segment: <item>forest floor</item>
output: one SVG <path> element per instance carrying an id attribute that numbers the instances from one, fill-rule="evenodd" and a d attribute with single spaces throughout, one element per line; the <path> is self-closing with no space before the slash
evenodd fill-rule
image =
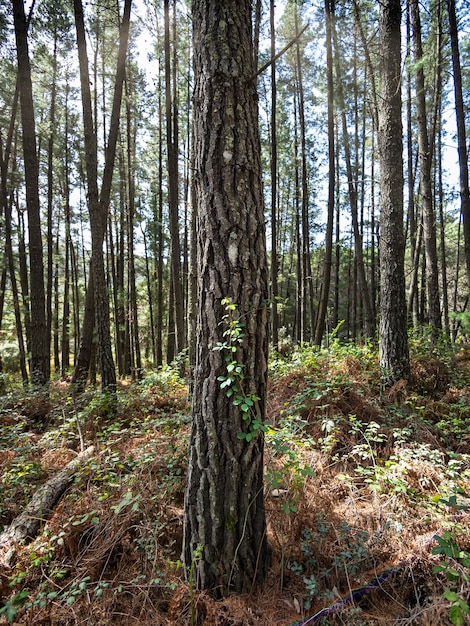
<path id="1" fill-rule="evenodd" d="M 68 625 L 85 624 L 237 626 L 309 624 L 382 625 L 437 625 L 469 623 L 470 559 L 470 345 L 431 347 L 424 339 L 411 344 L 412 378 L 386 391 L 382 390 L 376 349 L 334 343 L 327 349 L 308 348 L 271 360 L 265 466 L 266 508 L 272 564 L 263 587 L 217 600 L 194 589 L 180 562 L 189 420 L 186 386 L 173 369 L 148 373 L 140 383 L 121 383 L 117 403 L 110 411 L 107 398 L 91 389 L 75 400 L 66 382 L 53 383 L 48 399 L 11 390 L 0 398 L 0 530 L 6 529 L 28 504 L 37 488 L 60 470 L 82 449 L 94 444 L 96 452 L 80 466 L 67 490 L 35 538 L 17 547 L 9 566 L 0 567 L 0 624 Z"/>

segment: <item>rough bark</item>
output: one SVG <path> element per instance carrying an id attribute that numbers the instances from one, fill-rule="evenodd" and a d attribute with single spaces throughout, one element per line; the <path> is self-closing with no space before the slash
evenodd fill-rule
<path id="1" fill-rule="evenodd" d="M 380 255 L 380 361 L 388 385 L 409 377 L 409 363 L 404 265 L 403 200 L 404 179 L 402 154 L 403 150 L 403 132 L 401 116 L 402 105 L 401 98 L 401 13 L 400 0 L 384 0 L 380 6 L 380 84 L 378 141 L 380 169 L 381 218 Z"/>
<path id="2" fill-rule="evenodd" d="M 91 446 L 82 452 L 59 472 L 37 490 L 24 510 L 11 523 L 0 535 L 0 566 L 11 567 L 15 554 L 15 545 L 20 542 L 33 539 L 38 533 L 44 522 L 50 515 L 67 488 L 70 481 L 81 464 L 87 460 L 94 454 L 95 448 Z"/>
<path id="3" fill-rule="evenodd" d="M 256 90 L 251 36 L 251 2 L 247 0 L 193 0 L 193 21 L 195 86 L 194 97 L 194 133 L 195 165 L 194 178 L 197 207 L 198 318 L 188 482 L 186 494 L 183 557 L 188 567 L 196 566 L 195 579 L 197 587 L 209 589 L 218 594 L 246 589 L 264 577 L 268 564 L 268 552 L 263 492 L 263 433 L 248 441 L 238 435 L 248 430 L 239 409 L 220 386 L 219 376 L 227 375 L 225 354 L 211 349 L 223 340 L 223 297 L 236 303 L 245 338 L 233 358 L 243 365 L 244 391 L 260 397 L 253 407 L 258 419 L 264 420 L 266 399 L 268 284 Z M 202 558 L 194 564 L 193 557 L 198 546 L 202 546 Z"/>

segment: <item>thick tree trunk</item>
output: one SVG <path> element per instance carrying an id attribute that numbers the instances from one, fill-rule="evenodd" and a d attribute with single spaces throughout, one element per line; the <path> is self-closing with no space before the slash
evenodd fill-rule
<path id="1" fill-rule="evenodd" d="M 403 148 L 403 133 L 401 115 L 401 13 L 400 0 L 385 0 L 380 6 L 380 90 L 378 127 L 380 173 L 381 213 L 380 262 L 380 360 L 386 382 L 390 384 L 409 377 L 409 363 L 404 266 L 403 201 L 404 180 L 402 154 Z"/>
<path id="2" fill-rule="evenodd" d="M 198 587 L 209 589 L 220 595 L 232 590 L 240 591 L 263 579 L 269 564 L 263 491 L 263 432 L 250 439 L 240 438 L 250 432 L 239 407 L 229 398 L 218 377 L 228 375 L 224 351 L 212 350 L 224 339 L 224 307 L 221 302 L 225 297 L 236 304 L 239 323 L 243 325 L 243 336 L 230 357 L 242 365 L 244 395 L 255 394 L 259 399 L 254 404 L 251 420 L 264 420 L 266 399 L 267 365 L 268 274 L 266 254 L 256 87 L 251 34 L 251 2 L 247 0 L 194 0 L 192 7 L 193 18 L 195 82 L 194 101 L 195 178 L 198 228 L 198 301 L 197 350 L 194 384 L 188 484 L 185 499 L 185 518 L 183 557 L 188 567 L 194 566 L 194 554 L 202 546 L 202 557 L 196 561 L 195 581 Z"/>

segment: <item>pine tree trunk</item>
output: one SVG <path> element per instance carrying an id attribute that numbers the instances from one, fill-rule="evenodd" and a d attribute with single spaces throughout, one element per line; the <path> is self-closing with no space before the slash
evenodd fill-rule
<path id="1" fill-rule="evenodd" d="M 24 342 L 20 302 L 15 271 L 15 265 L 13 253 L 12 238 L 11 216 L 13 199 L 8 198 L 7 182 L 10 157 L 12 149 L 18 104 L 19 94 L 19 88 L 17 80 L 12 104 L 9 128 L 4 152 L 2 142 L 0 141 L 0 213 L 4 217 L 5 257 L 6 255 L 5 268 L 5 272 L 9 273 L 11 286 L 16 330 L 18 343 L 20 367 L 22 378 L 23 386 L 26 387 L 29 381 L 28 377 L 26 353 Z"/>
<path id="2" fill-rule="evenodd" d="M 386 383 L 393 384 L 401 379 L 409 379 L 409 362 L 404 264 L 403 199 L 404 180 L 402 155 L 403 147 L 403 133 L 401 115 L 401 13 L 400 0 L 386 0 L 380 4 L 380 73 L 381 83 L 379 103 L 379 126 L 378 130 L 379 148 L 381 208 L 380 265 L 380 360 Z"/>
<path id="3" fill-rule="evenodd" d="M 17 53 L 22 125 L 24 170 L 26 187 L 26 201 L 28 217 L 30 272 L 31 358 L 31 381 L 34 387 L 40 388 L 48 385 L 50 376 L 50 363 L 46 315 L 46 303 L 44 277 L 43 248 L 42 242 L 39 195 L 39 165 L 38 161 L 30 63 L 29 58 L 27 35 L 27 24 L 22 0 L 12 0 Z"/>
<path id="4" fill-rule="evenodd" d="M 57 43 L 58 39 L 57 28 L 54 31 L 53 52 L 52 65 L 52 81 L 50 95 L 49 124 L 49 135 L 47 145 L 47 276 L 46 307 L 47 335 L 46 340 L 50 347 L 53 321 L 52 301 L 53 295 L 53 268 L 54 262 L 53 239 L 53 211 L 54 189 L 54 149 L 56 129 L 56 105 L 57 83 Z M 54 363 L 56 371 L 58 370 L 58 365 L 56 361 L 57 352 L 54 345 Z"/>
<path id="5" fill-rule="evenodd" d="M 277 227 L 277 127 L 277 96 L 276 73 L 276 62 L 273 60 L 271 64 L 271 324 L 272 342 L 274 350 L 278 350 L 278 328 L 279 324 L 278 315 L 278 280 Z M 274 59 L 276 53 L 275 46 L 275 5 L 274 0 L 270 0 L 270 18 L 271 40 L 271 58 Z"/>
<path id="6" fill-rule="evenodd" d="M 183 290 L 181 276 L 181 249 L 179 227 L 180 227 L 178 210 L 179 204 L 179 198 L 178 187 L 179 183 L 178 160 L 178 119 L 175 110 L 177 105 L 171 85 L 170 31 L 169 0 L 164 0 L 165 32 L 165 86 L 168 172 L 169 215 L 171 243 L 170 264 L 173 289 L 172 312 L 174 323 L 174 357 L 184 349 L 184 309 Z M 176 91 L 175 79 L 173 74 L 173 86 Z M 171 359 L 171 349 L 169 355 Z"/>
<path id="7" fill-rule="evenodd" d="M 455 0 L 447 0 L 451 43 L 452 51 L 452 60 L 454 79 L 454 91 L 456 118 L 459 163 L 460 185 L 461 212 L 463 219 L 464 241 L 464 247 L 467 270 L 468 289 L 470 289 L 470 192 L 468 166 L 468 153 L 466 139 L 466 133 L 464 107 L 463 98 L 462 77 L 459 48 L 457 20 L 455 5 Z"/>
<path id="8" fill-rule="evenodd" d="M 296 47 L 296 70 L 298 97 L 299 124 L 301 156 L 301 199 L 302 249 L 302 302 L 303 306 L 302 317 L 302 341 L 312 342 L 314 335 L 314 307 L 313 282 L 311 262 L 309 199 L 309 193 L 307 163 L 306 131 L 305 114 L 305 104 L 302 67 L 299 42 L 297 38 Z M 296 38 L 299 36 L 298 9 L 296 5 L 294 9 L 295 29 Z"/>
<path id="9" fill-rule="evenodd" d="M 158 118 L 158 136 L 159 140 L 158 159 L 158 193 L 156 201 L 156 210 L 155 214 L 156 220 L 156 270 L 157 292 L 156 334 L 156 361 L 157 367 L 161 367 L 163 363 L 163 311 L 164 307 L 163 298 L 163 265 L 164 245 L 163 222 L 163 117 L 161 93 L 162 92 L 161 75 L 159 73 Z"/>
<path id="10" fill-rule="evenodd" d="M 126 134 L 127 140 L 126 153 L 127 163 L 128 217 L 128 246 L 129 316 L 131 327 L 132 345 L 133 343 L 134 366 L 132 370 L 132 380 L 139 380 L 142 375 L 142 367 L 138 315 L 135 263 L 134 238 L 135 190 L 135 177 L 134 173 L 135 153 L 135 130 L 132 126 L 132 119 L 130 105 L 130 99 L 128 91 L 128 84 L 126 80 L 125 84 L 126 90 Z"/>
<path id="11" fill-rule="evenodd" d="M 267 378 L 268 274 L 266 254 L 256 87 L 251 28 L 251 2 L 247 0 L 194 0 L 192 5 L 195 73 L 194 116 L 195 181 L 198 213 L 198 305 L 197 350 L 193 398 L 188 482 L 186 494 L 183 556 L 187 566 L 194 566 L 196 585 L 220 595 L 232 590 L 249 590 L 254 583 L 263 579 L 269 565 L 263 492 L 263 436 L 261 432 L 248 441 L 239 434 L 249 432 L 240 410 L 228 396 L 218 377 L 228 375 L 224 352 L 212 349 L 223 340 L 224 297 L 236 304 L 244 336 L 229 358 L 243 364 L 243 394 L 255 394 L 259 399 L 253 405 L 253 418 L 264 421 Z M 203 557 L 192 561 L 200 545 Z"/>
<path id="12" fill-rule="evenodd" d="M 435 340 L 442 325 L 440 308 L 436 232 L 435 211 L 433 205 L 431 177 L 431 147 L 428 134 L 426 108 L 424 75 L 422 63 L 423 57 L 421 38 L 421 25 L 418 0 L 411 0 L 411 11 L 413 31 L 414 55 L 416 66 L 416 90 L 418 133 L 418 143 L 420 166 L 420 179 L 423 217 L 424 247 L 426 259 L 426 270 L 427 302 L 429 321 Z"/>
<path id="13" fill-rule="evenodd" d="M 94 312 L 95 320 L 85 317 L 93 311 L 90 306 L 86 307 L 81 343 L 83 358 L 79 355 L 79 375 L 75 372 L 73 377 L 83 384 L 83 374 L 87 371 L 90 361 L 86 362 L 86 357 L 91 355 L 91 342 L 93 333 L 88 330 L 96 323 L 97 350 L 100 363 L 101 383 L 103 390 L 114 391 L 116 386 L 116 375 L 111 345 L 109 303 L 103 249 L 103 243 L 106 231 L 107 217 L 118 134 L 123 85 L 125 76 L 125 67 L 131 6 L 131 0 L 126 0 L 120 34 L 115 86 L 103 177 L 100 194 L 98 194 L 97 169 L 97 137 L 94 129 L 87 54 L 82 0 L 74 0 L 74 7 L 79 57 L 85 141 L 88 194 L 88 203 L 92 244 L 91 271 L 87 290 L 87 304 L 94 300 Z M 93 295 L 88 293 L 93 287 Z"/>
<path id="14" fill-rule="evenodd" d="M 325 238 L 325 251 L 323 275 L 315 335 L 315 344 L 321 345 L 324 329 L 329 298 L 332 264 L 335 197 L 335 148 L 334 125 L 334 96 L 333 73 L 333 61 L 332 44 L 331 21 L 334 17 L 334 4 L 332 0 L 325 0 L 326 38 L 327 66 L 328 110 L 327 114 L 328 130 L 328 165 L 329 169 L 328 182 L 328 200 L 327 223 Z"/>
<path id="15" fill-rule="evenodd" d="M 334 63 L 336 72 L 338 105 L 341 112 L 342 131 L 348 183 L 348 191 L 351 211 L 351 215 L 354 238 L 354 247 L 357 266 L 358 285 L 365 312 L 365 332 L 368 337 L 373 337 L 375 323 L 373 317 L 370 293 L 366 278 L 363 254 L 363 249 L 362 236 L 360 230 L 358 211 L 358 196 L 357 181 L 353 171 L 349 136 L 344 95 L 342 84 L 342 74 L 340 56 L 340 51 L 338 45 L 338 38 L 335 26 L 335 22 L 333 20 L 332 30 L 334 45 Z M 355 324 L 352 325 L 355 333 Z"/>

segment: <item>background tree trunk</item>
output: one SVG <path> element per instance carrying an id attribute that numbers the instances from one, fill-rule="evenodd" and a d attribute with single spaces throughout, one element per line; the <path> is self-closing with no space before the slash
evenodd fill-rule
<path id="1" fill-rule="evenodd" d="M 321 345 L 323 335 L 330 292 L 333 246 L 334 210 L 335 206 L 335 187 L 336 183 L 335 168 L 334 98 L 332 40 L 331 21 L 334 17 L 334 0 L 325 0 L 326 41 L 328 106 L 327 118 L 328 126 L 328 200 L 327 225 L 325 239 L 325 252 L 323 274 L 315 334 L 315 344 Z"/>
<path id="2" fill-rule="evenodd" d="M 423 57 L 421 38 L 421 24 L 418 0 L 411 0 L 411 10 L 414 47 L 414 55 L 416 66 L 416 93 L 418 132 L 418 142 L 420 166 L 420 178 L 423 218 L 424 247 L 426 260 L 426 287 L 429 322 L 435 335 L 441 327 L 441 316 L 439 294 L 438 268 L 435 211 L 433 205 L 431 178 L 431 145 L 429 141 L 427 126 L 424 74 L 422 65 Z"/>
<path id="3" fill-rule="evenodd" d="M 171 242 L 171 254 L 170 258 L 173 298 L 169 305 L 173 307 L 173 317 L 169 316 L 174 322 L 174 356 L 169 349 L 169 359 L 172 360 L 184 347 L 184 307 L 183 290 L 181 276 L 181 251 L 179 227 L 179 198 L 178 187 L 179 183 L 178 160 L 178 119 L 175 110 L 177 104 L 172 94 L 171 81 L 170 34 L 169 0 L 164 0 L 165 24 L 165 79 L 167 146 L 168 172 L 169 215 Z M 173 331 L 173 326 L 169 331 L 169 336 Z M 172 42 L 175 47 L 176 42 Z"/>
<path id="4" fill-rule="evenodd" d="M 39 193 L 39 165 L 38 161 L 31 75 L 27 36 L 27 23 L 22 0 L 12 0 L 18 65 L 18 75 L 20 95 L 23 143 L 24 170 L 26 187 L 26 200 L 28 215 L 28 224 L 30 269 L 30 304 L 31 326 L 31 381 L 34 387 L 43 387 L 48 384 L 50 376 L 50 355 L 47 330 L 43 251 L 41 228 Z"/>
<path id="5" fill-rule="evenodd" d="M 403 378 L 409 378 L 409 357 L 408 346 L 404 264 L 403 201 L 404 180 L 402 154 L 403 148 L 401 110 L 401 13 L 400 0 L 386 0 L 380 4 L 380 73 L 379 124 L 378 133 L 379 147 L 381 203 L 380 271 L 380 360 L 386 382 L 392 384 Z"/>
<path id="6" fill-rule="evenodd" d="M 455 5 L 455 0 L 447 0 L 452 54 L 452 60 L 454 80 L 454 91 L 456 118 L 459 163 L 460 185 L 461 213 L 463 218 L 464 232 L 464 247 L 467 271 L 468 288 L 470 291 L 470 193 L 468 167 L 468 153 L 466 141 L 466 135 L 461 68 L 459 48 L 457 19 Z"/>
<path id="7" fill-rule="evenodd" d="M 120 112 L 124 79 L 131 6 L 131 0 L 126 0 L 121 27 L 113 104 L 101 191 L 98 197 L 97 168 L 97 140 L 93 122 L 84 20 L 81 0 L 74 0 L 74 6 L 79 53 L 80 75 L 85 133 L 88 197 L 92 243 L 91 273 L 87 291 L 87 306 L 85 312 L 80 352 L 74 378 L 79 388 L 84 386 L 84 378 L 91 362 L 85 358 L 91 355 L 91 348 L 93 321 L 91 304 L 94 300 L 94 311 L 97 333 L 97 343 L 103 389 L 115 390 L 116 384 L 116 375 L 111 346 L 109 303 L 103 252 L 103 242 L 106 231 L 106 227 L 119 126 Z M 92 294 L 88 293 L 93 288 Z"/>
<path id="8" fill-rule="evenodd" d="M 273 60 L 271 64 L 271 327 L 272 343 L 274 350 L 278 350 L 278 328 L 279 324 L 278 315 L 278 266 L 277 243 L 277 135 L 277 118 L 276 114 L 277 100 L 276 70 L 275 53 L 275 7 L 274 0 L 270 0 L 271 57 Z"/>

